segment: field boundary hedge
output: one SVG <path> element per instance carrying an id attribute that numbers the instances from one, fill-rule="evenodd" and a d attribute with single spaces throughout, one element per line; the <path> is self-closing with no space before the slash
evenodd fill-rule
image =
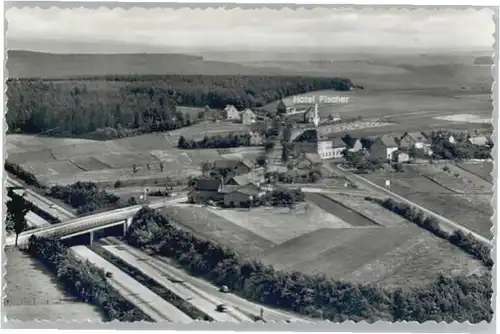
<path id="1" fill-rule="evenodd" d="M 369 197 L 366 197 L 365 199 L 376 203 L 411 222 L 427 230 L 440 238 L 448 241 L 461 249 L 475 258 L 483 262 L 485 266 L 491 268 L 494 264 L 491 255 L 491 249 L 479 241 L 471 234 L 466 234 L 459 230 L 455 230 L 452 234 L 448 234 L 440 228 L 438 220 L 433 217 L 426 217 L 422 211 L 414 208 L 407 204 L 397 202 L 391 199 L 382 200 Z"/>
<path id="2" fill-rule="evenodd" d="M 336 322 L 348 320 L 357 321 L 436 321 L 468 321 L 472 323 L 492 320 L 491 298 L 492 294 L 491 274 L 452 278 L 440 276 L 432 283 L 422 286 L 388 289 L 372 284 L 359 284 L 337 280 L 321 275 L 315 276 L 279 271 L 256 260 L 243 257 L 233 251 L 210 240 L 205 240 L 184 229 L 169 222 L 168 218 L 157 211 L 144 207 L 136 214 L 126 236 L 127 242 L 133 246 L 175 259 L 180 265 L 193 275 L 200 276 L 219 286 L 226 285 L 233 292 L 243 297 L 262 304 Z"/>
<path id="3" fill-rule="evenodd" d="M 35 186 L 39 188 L 42 188 L 42 186 L 37 179 L 35 175 L 25 170 L 20 166 L 17 164 L 6 161 L 5 160 L 4 167 L 6 171 L 11 173 L 16 176 L 27 184 L 30 185 Z"/>
<path id="4" fill-rule="evenodd" d="M 98 307 L 103 313 L 108 321 L 118 320 L 122 322 L 145 321 L 153 322 L 150 318 L 134 305 L 122 297 L 107 281 L 104 270 L 87 261 L 82 261 L 70 253 L 69 249 L 57 240 L 55 240 L 32 236 L 29 241 L 27 252 L 40 261 L 52 272 L 68 291 L 72 295 L 84 302 Z"/>

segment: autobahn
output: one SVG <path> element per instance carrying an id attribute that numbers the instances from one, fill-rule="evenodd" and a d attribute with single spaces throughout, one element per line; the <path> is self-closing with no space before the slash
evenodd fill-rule
<path id="1" fill-rule="evenodd" d="M 134 249 L 123 242 L 115 239 L 121 247 L 125 247 L 132 254 L 131 258 L 137 260 L 133 265 L 137 266 L 147 256 L 150 263 L 147 274 L 150 278 L 159 280 L 163 276 L 176 277 L 185 281 L 186 289 L 182 290 L 176 289 L 180 296 L 191 300 L 193 305 L 199 309 L 209 310 L 215 321 L 228 321 L 232 322 L 251 321 L 260 315 L 261 310 L 264 311 L 265 321 L 283 321 L 308 322 L 304 318 L 281 311 L 262 306 L 246 300 L 231 293 L 220 293 L 218 288 L 207 282 L 193 277 L 162 260 L 148 255 L 139 250 Z M 112 273 L 114 278 L 111 283 L 127 299 L 136 305 L 155 321 L 164 321 L 187 322 L 186 318 L 182 315 L 174 313 L 165 314 L 162 310 L 158 309 L 162 304 L 154 293 L 85 246 L 78 246 L 70 248 L 80 257 L 84 258 Z M 57 224 L 27 231 L 19 235 L 19 243 L 27 241 L 31 235 L 46 236 L 59 236 L 79 230 L 85 231 L 97 226 L 105 226 L 110 223 L 126 219 L 132 217 L 142 206 L 138 205 L 82 217 L 78 217 L 74 214 L 40 195 L 35 193 L 34 197 L 43 197 L 36 203 L 45 203 L 44 207 L 56 208 L 70 219 Z M 188 200 L 184 195 L 173 199 L 157 201 L 148 205 L 153 209 L 162 207 L 170 203 Z M 226 315 L 214 313 L 217 303 L 228 305 L 229 319 L 225 319 Z M 22 187 L 22 185 L 13 179 L 12 186 Z M 27 189 L 27 193 L 31 195 L 34 191 Z M 13 238 L 6 243 L 14 243 Z M 169 306 L 162 306 L 163 309 L 169 309 Z M 174 288 L 170 285 L 166 288 Z M 187 293 L 191 290 L 191 296 Z M 131 261 L 130 254 L 128 260 Z"/>

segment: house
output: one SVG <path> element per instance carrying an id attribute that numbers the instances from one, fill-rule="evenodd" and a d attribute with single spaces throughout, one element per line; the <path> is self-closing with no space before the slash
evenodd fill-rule
<path id="1" fill-rule="evenodd" d="M 256 117 L 255 113 L 252 110 L 248 109 L 243 110 L 240 115 L 241 121 L 244 124 L 251 124 L 256 122 Z"/>
<path id="2" fill-rule="evenodd" d="M 351 145 L 351 147 L 348 146 L 348 150 L 351 152 L 357 152 L 363 149 L 363 146 L 360 140 L 361 139 L 356 139 Z"/>
<path id="3" fill-rule="evenodd" d="M 258 187 L 261 182 L 261 177 L 254 176 L 252 173 L 248 173 L 250 174 L 245 174 L 237 175 L 229 177 L 225 183 L 226 185 L 245 186 L 252 184 L 257 186 Z"/>
<path id="4" fill-rule="evenodd" d="M 408 162 L 410 159 L 409 155 L 407 153 L 398 150 L 393 153 L 393 157 L 394 161 L 398 162 L 399 163 Z"/>
<path id="5" fill-rule="evenodd" d="M 474 137 L 469 137 L 468 140 L 471 144 L 479 146 L 485 146 L 489 145 L 489 140 L 486 136 L 482 135 Z"/>
<path id="6" fill-rule="evenodd" d="M 374 142 L 371 146 L 369 150 L 372 157 L 377 158 L 384 160 L 388 160 L 393 161 L 393 153 L 398 150 L 398 146 L 395 141 L 394 138 L 388 135 L 383 135 L 383 136 L 376 138 Z"/>
<path id="7" fill-rule="evenodd" d="M 209 200 L 213 200 L 215 201 L 223 199 L 223 195 L 219 191 L 222 185 L 221 179 L 198 179 L 192 189 L 188 194 L 188 202 L 193 203 L 200 203 L 205 202 Z"/>
<path id="8" fill-rule="evenodd" d="M 343 152 L 347 147 L 346 143 L 339 137 L 336 137 L 332 139 L 331 144 L 331 154 L 328 158 L 338 159 L 343 157 Z M 330 153 L 329 151 L 328 154 Z"/>
<path id="9" fill-rule="evenodd" d="M 236 159 L 222 159 L 214 161 L 214 170 L 222 174 L 224 170 L 229 173 L 235 175 L 245 174 L 249 173 L 253 170 L 254 164 L 247 159 L 238 160 Z"/>
<path id="10" fill-rule="evenodd" d="M 406 133 L 401 137 L 400 142 L 400 148 L 408 148 L 414 147 L 418 149 L 424 149 L 424 147 L 428 147 L 431 145 L 430 144 L 427 138 L 420 132 L 412 132 L 410 133 Z"/>
<path id="11" fill-rule="evenodd" d="M 266 192 L 252 187 L 240 187 L 232 191 L 226 192 L 224 194 L 224 205 L 231 207 L 244 207 L 250 203 L 257 198 L 261 198 Z"/>
<path id="12" fill-rule="evenodd" d="M 295 165 L 296 168 L 301 169 L 311 169 L 316 166 L 321 166 L 323 162 L 321 158 L 318 154 L 314 153 L 305 153 L 300 156 Z"/>
<path id="13" fill-rule="evenodd" d="M 222 113 L 224 118 L 227 120 L 240 120 L 241 118 L 239 113 L 237 109 L 232 105 L 226 105 Z"/>

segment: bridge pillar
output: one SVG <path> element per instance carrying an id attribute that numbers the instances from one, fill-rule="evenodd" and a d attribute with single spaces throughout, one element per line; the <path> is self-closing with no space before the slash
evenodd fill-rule
<path id="1" fill-rule="evenodd" d="M 89 234 L 89 245 L 92 246 L 94 239 L 94 233 L 92 230 Z"/>

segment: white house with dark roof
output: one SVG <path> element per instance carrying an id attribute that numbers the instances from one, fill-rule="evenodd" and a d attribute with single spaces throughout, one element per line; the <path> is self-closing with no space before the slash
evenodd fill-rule
<path id="1" fill-rule="evenodd" d="M 246 109 L 240 113 L 241 122 L 244 124 L 251 124 L 256 122 L 256 117 L 255 113 L 251 110 L 250 109 Z"/>
<path id="2" fill-rule="evenodd" d="M 224 118 L 227 120 L 239 120 L 241 119 L 240 114 L 236 108 L 232 105 L 226 105 L 222 113 Z"/>
<path id="3" fill-rule="evenodd" d="M 393 153 L 398 150 L 398 145 L 393 137 L 388 135 L 383 135 L 383 136 L 376 138 L 374 142 L 371 146 L 369 150 L 370 152 L 370 156 L 384 160 L 393 160 Z"/>

